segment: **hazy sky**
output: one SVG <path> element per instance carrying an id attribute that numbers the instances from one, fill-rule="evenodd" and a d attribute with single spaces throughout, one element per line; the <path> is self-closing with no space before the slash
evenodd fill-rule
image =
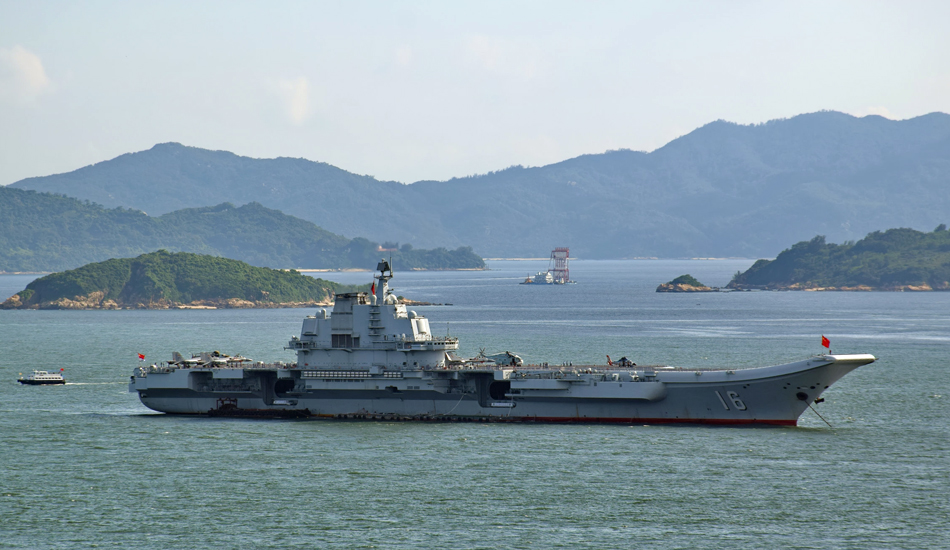
<path id="1" fill-rule="evenodd" d="M 0 0 L 0 183 L 66 171 L 170 141 L 254 157 L 289 156 L 327 162 L 352 172 L 405 182 L 483 173 L 516 164 L 535 166 L 611 149 L 652 150 L 716 118 L 749 124 L 824 109 L 905 119 L 950 107 L 950 1 L 833 2 L 710 2 L 491 2 L 483 0 L 468 2 L 33 2 Z"/>

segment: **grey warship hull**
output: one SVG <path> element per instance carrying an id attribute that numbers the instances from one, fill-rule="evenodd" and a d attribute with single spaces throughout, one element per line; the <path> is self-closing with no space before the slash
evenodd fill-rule
<path id="1" fill-rule="evenodd" d="M 871 355 L 827 355 L 778 366 L 731 370 L 629 369 L 536 370 L 532 369 L 434 370 L 401 371 L 398 377 L 389 372 L 352 371 L 353 379 L 318 371 L 276 367 L 238 369 L 217 369 L 213 368 L 175 369 L 133 377 L 129 389 L 139 393 L 143 405 L 161 412 L 183 414 L 383 419 L 398 420 L 448 420 L 530 422 L 759 424 L 795 425 L 799 417 L 829 386 L 855 368 L 875 360 Z"/>
<path id="2" fill-rule="evenodd" d="M 135 368 L 128 390 L 137 393 L 142 403 L 153 410 L 173 414 L 307 418 L 529 422 L 760 424 L 771 425 L 795 425 L 802 413 L 839 379 L 860 366 L 876 361 L 874 355 L 821 355 L 781 365 L 736 369 L 692 369 L 663 366 L 635 366 L 624 360 L 619 364 L 558 367 L 525 365 L 519 356 L 507 352 L 494 356 L 458 359 L 458 339 L 431 335 L 427 319 L 407 310 L 387 289 L 392 273 L 386 262 L 381 262 L 372 293 L 356 293 L 337 296 L 332 315 L 324 309 L 304 319 L 300 336 L 294 336 L 286 347 L 298 354 L 296 363 L 256 364 L 244 358 L 205 353 L 186 359 L 175 353 L 171 362 Z"/>

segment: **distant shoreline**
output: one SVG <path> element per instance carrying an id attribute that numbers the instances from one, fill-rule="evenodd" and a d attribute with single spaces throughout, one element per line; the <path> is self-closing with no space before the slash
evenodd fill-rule
<path id="1" fill-rule="evenodd" d="M 360 268 L 277 268 L 282 271 L 296 271 L 302 273 L 347 273 L 370 272 L 375 270 Z M 696 260 L 706 261 L 729 260 L 752 260 L 748 258 L 737 258 L 733 257 L 723 258 L 709 258 L 705 257 L 689 258 L 632 257 L 634 258 L 622 258 L 604 259 L 604 261 L 649 260 Z M 490 268 L 449 268 L 443 269 L 411 268 L 407 271 L 486 271 Z M 513 258 L 484 258 L 485 261 L 549 261 L 549 257 L 530 258 L 526 257 L 515 257 Z M 19 271 L 13 272 L 0 270 L 0 275 L 32 275 L 43 276 L 55 273 L 51 271 Z M 576 261 L 583 258 L 570 258 Z"/>
<path id="2" fill-rule="evenodd" d="M 287 268 L 283 268 L 282 271 L 296 271 L 302 273 L 318 273 L 341 272 L 367 272 L 371 270 L 360 268 L 323 268 L 319 269 Z"/>
<path id="3" fill-rule="evenodd" d="M 571 261 L 585 260 L 588 261 L 619 261 L 642 260 L 677 260 L 700 261 L 714 261 L 737 260 L 745 260 L 752 261 L 754 258 L 734 257 L 703 257 L 681 258 L 638 257 L 616 258 L 594 259 L 589 259 L 570 257 Z M 541 258 L 482 258 L 486 261 L 546 261 L 551 259 L 548 256 Z"/>
<path id="4" fill-rule="evenodd" d="M 482 258 L 486 261 L 545 261 L 551 259 L 546 257 L 544 258 Z M 575 257 L 570 259 L 576 259 Z"/>
<path id="5" fill-rule="evenodd" d="M 278 268 L 282 271 L 296 271 L 302 273 L 332 273 L 337 272 L 341 273 L 356 272 L 370 272 L 374 270 L 359 268 L 314 268 L 310 269 L 300 268 Z M 439 269 L 417 268 L 410 268 L 409 271 L 484 271 L 488 268 L 453 268 Z M 31 272 L 16 272 L 0 271 L 0 275 L 48 275 L 56 272 L 43 271 Z"/>
<path id="6" fill-rule="evenodd" d="M 293 270 L 302 273 L 331 273 L 338 272 L 342 273 L 373 272 L 374 270 L 359 268 L 327 268 L 313 269 L 290 268 L 281 270 L 285 271 L 289 271 Z M 425 268 L 411 268 L 407 271 L 484 271 L 488 268 L 437 268 L 433 269 Z"/>
<path id="7" fill-rule="evenodd" d="M 231 309 L 275 309 L 326 308 L 334 306 L 334 301 L 274 302 L 250 301 L 233 298 L 218 300 L 200 300 L 187 303 L 169 302 L 125 304 L 113 301 L 99 302 L 87 300 L 61 300 L 57 302 L 27 307 L 0 307 L 0 309 L 43 310 L 82 310 L 86 311 L 101 310 L 117 311 L 126 310 L 208 310 Z M 400 298 L 399 303 L 408 306 L 451 306 L 451 303 L 437 303 Z"/>
<path id="8" fill-rule="evenodd" d="M 875 286 L 864 285 L 835 287 L 835 286 L 820 287 L 818 286 L 808 287 L 797 285 L 735 285 L 729 284 L 725 290 L 740 291 L 786 292 L 950 292 L 950 288 L 939 287 L 933 288 L 929 284 L 913 285 Z"/>

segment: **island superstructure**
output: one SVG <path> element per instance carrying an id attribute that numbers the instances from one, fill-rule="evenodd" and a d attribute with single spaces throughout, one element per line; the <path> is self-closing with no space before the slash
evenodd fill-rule
<path id="1" fill-rule="evenodd" d="M 401 305 L 388 285 L 394 275 L 387 261 L 380 261 L 371 291 L 337 295 L 332 311 L 322 309 L 304 319 L 300 335 L 292 337 L 285 348 L 296 352 L 296 363 L 266 364 L 214 352 L 198 354 L 187 360 L 175 352 L 171 361 L 136 368 L 128 385 L 148 408 L 167 413 L 212 415 L 477 421 L 754 424 L 795 425 L 801 414 L 832 384 L 855 368 L 876 360 L 872 355 L 821 355 L 786 364 L 742 369 L 692 369 L 664 366 L 638 366 L 632 363 L 600 365 L 527 365 L 518 355 L 508 352 L 465 359 L 458 357 L 458 338 L 434 335 L 427 319 Z"/>

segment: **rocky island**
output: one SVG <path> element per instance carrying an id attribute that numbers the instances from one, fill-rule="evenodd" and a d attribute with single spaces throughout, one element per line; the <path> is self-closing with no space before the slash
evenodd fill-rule
<path id="1" fill-rule="evenodd" d="M 689 274 L 684 274 L 666 283 L 662 284 L 657 287 L 656 292 L 715 292 L 719 289 L 707 286 L 700 282 Z"/>
<path id="2" fill-rule="evenodd" d="M 330 303 L 336 293 L 369 289 L 367 285 L 359 287 L 340 284 L 307 276 L 293 270 L 286 271 L 257 267 L 235 260 L 219 257 L 181 252 L 176 254 L 161 250 L 133 258 L 113 259 L 42 277 L 31 282 L 25 289 L 0 304 L 0 309 L 92 309 L 253 308 L 304 307 Z"/>
<path id="3" fill-rule="evenodd" d="M 746 271 L 735 275 L 726 288 L 740 290 L 871 291 L 950 291 L 950 232 L 943 223 L 932 232 L 928 233 L 905 228 L 870 233 L 862 240 L 841 244 L 825 243 L 825 236 L 817 236 L 811 240 L 799 242 L 781 253 L 773 260 L 758 260 Z"/>

